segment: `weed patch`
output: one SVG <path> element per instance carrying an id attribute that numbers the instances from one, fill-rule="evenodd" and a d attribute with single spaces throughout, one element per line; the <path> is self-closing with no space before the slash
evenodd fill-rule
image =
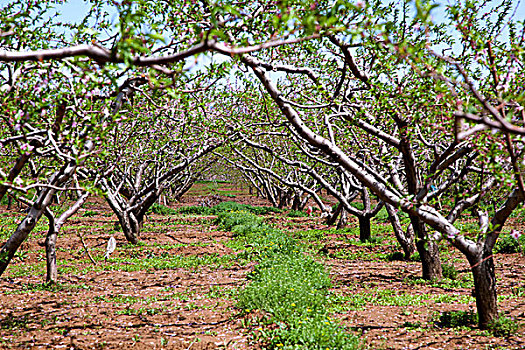
<path id="1" fill-rule="evenodd" d="M 440 314 L 438 320 L 437 325 L 442 328 L 472 327 L 478 322 L 478 315 L 472 310 L 467 311 L 447 311 Z"/>
<path id="2" fill-rule="evenodd" d="M 493 321 L 489 324 L 488 329 L 494 336 L 501 337 L 507 337 L 517 333 L 519 327 L 519 323 L 507 317 L 500 315 L 497 319 Z"/>
<path id="3" fill-rule="evenodd" d="M 305 217 L 308 215 L 304 212 L 299 210 L 292 210 L 285 216 L 290 217 Z"/>
<path id="4" fill-rule="evenodd" d="M 175 215 L 179 212 L 176 210 L 163 205 L 156 203 L 154 203 L 150 209 L 152 213 L 154 213 L 160 215 Z"/>
<path id="5" fill-rule="evenodd" d="M 515 253 L 524 252 L 525 254 L 525 236 L 522 236 L 516 239 L 511 236 L 507 234 L 501 234 L 494 247 L 494 253 L 503 254 L 511 254 Z"/>
<path id="6" fill-rule="evenodd" d="M 247 212 L 258 215 L 265 215 L 271 213 L 279 213 L 283 211 L 277 208 L 271 207 L 264 207 L 254 206 L 227 201 L 228 202 L 222 202 L 213 207 L 194 206 L 190 206 L 179 208 L 178 212 L 182 214 L 207 215 L 217 215 L 221 213 L 230 212 Z"/>
<path id="7" fill-rule="evenodd" d="M 245 238 L 250 244 L 250 253 L 260 263 L 247 275 L 250 281 L 246 287 L 239 292 L 238 305 L 245 313 L 260 310 L 270 315 L 266 323 L 274 326 L 261 329 L 255 337 L 271 349 L 295 349 L 299 348 L 312 349 L 330 348 L 339 349 L 354 349 L 359 347 L 359 339 L 345 332 L 344 328 L 330 318 L 327 309 L 330 302 L 330 295 L 328 289 L 331 285 L 330 279 L 323 266 L 302 251 L 296 240 L 278 230 L 263 224 L 260 218 L 251 213 L 240 211 L 219 214 L 217 221 L 220 228 L 230 230 L 240 238 Z"/>

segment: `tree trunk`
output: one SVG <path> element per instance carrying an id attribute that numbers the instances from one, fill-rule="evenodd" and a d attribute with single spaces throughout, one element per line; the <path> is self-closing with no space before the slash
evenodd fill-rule
<path id="1" fill-rule="evenodd" d="M 339 222 L 338 221 L 337 228 L 338 230 L 341 229 L 345 228 L 347 223 L 348 215 L 347 216 L 347 211 L 343 208 L 341 211 Z"/>
<path id="2" fill-rule="evenodd" d="M 89 196 L 89 192 L 86 192 L 81 195 L 73 205 L 65 211 L 56 220 L 51 210 L 45 210 L 44 215 L 49 219 L 49 227 L 45 242 L 46 252 L 46 266 L 47 268 L 46 283 L 56 283 L 58 275 L 57 266 L 56 245 L 58 233 L 60 232 L 61 228 L 66 221 L 77 212 L 86 201 Z M 95 183 L 99 180 L 97 179 Z"/>
<path id="3" fill-rule="evenodd" d="M 139 226 L 139 221 L 135 218 L 134 214 L 130 212 L 125 210 L 126 203 L 122 200 L 121 200 L 116 196 L 106 195 L 105 197 L 109 205 L 117 217 L 126 239 L 126 240 L 132 244 L 138 244 L 138 237 L 142 224 L 141 222 Z"/>
<path id="4" fill-rule="evenodd" d="M 422 278 L 428 280 L 442 280 L 442 269 L 440 260 L 438 244 L 434 241 L 429 239 L 426 230 L 425 224 L 416 217 L 411 217 L 411 222 L 417 239 L 416 244 L 417 249 L 420 255 L 422 267 Z"/>
<path id="5" fill-rule="evenodd" d="M 120 212 L 122 213 L 116 213 L 120 223 L 122 229 L 126 239 L 129 243 L 134 244 L 138 244 L 139 240 L 138 239 L 139 234 L 142 227 L 142 223 L 137 220 L 132 213 Z"/>
<path id="6" fill-rule="evenodd" d="M 467 257 L 471 266 L 474 280 L 476 304 L 479 318 L 479 327 L 482 329 L 486 329 L 491 322 L 498 317 L 497 304 L 496 282 L 494 266 L 494 261 L 492 255 L 492 251 L 485 247 L 482 252 L 473 257 Z"/>
<path id="7" fill-rule="evenodd" d="M 293 199 L 291 207 L 292 210 L 300 210 L 301 202 L 300 196 L 297 194 L 295 194 L 293 198 Z"/>
<path id="8" fill-rule="evenodd" d="M 365 215 L 361 216 L 358 216 L 359 222 L 359 226 L 360 234 L 359 238 L 361 242 L 365 242 L 370 241 L 371 237 L 371 221 L 369 216 Z"/>
<path id="9" fill-rule="evenodd" d="M 26 239 L 30 233 L 34 228 L 54 196 L 55 190 L 51 188 L 44 188 L 39 193 L 37 198 L 31 207 L 30 207 L 28 215 L 24 218 L 17 228 L 15 232 L 7 241 L 0 250 L 0 276 L 2 275 L 20 246 Z M 73 174 L 77 167 L 76 163 L 71 163 L 64 166 L 59 170 L 53 174 L 49 181 L 49 184 L 55 186 L 60 186 L 67 181 Z"/>
<path id="10" fill-rule="evenodd" d="M 335 224 L 336 221 L 339 216 L 340 215 L 343 208 L 343 207 L 342 203 L 339 203 L 332 215 L 329 215 L 326 221 L 326 224 L 330 226 Z"/>
<path id="11" fill-rule="evenodd" d="M 55 225 L 50 222 L 49 230 L 45 240 L 46 254 L 46 267 L 47 271 L 46 280 L 47 283 L 56 283 L 58 274 L 57 271 L 56 246 L 57 236 L 58 233 L 55 227 Z"/>

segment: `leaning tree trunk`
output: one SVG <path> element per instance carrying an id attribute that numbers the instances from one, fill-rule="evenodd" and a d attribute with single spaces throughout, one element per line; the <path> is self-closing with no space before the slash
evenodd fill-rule
<path id="1" fill-rule="evenodd" d="M 43 188 L 39 193 L 38 197 L 30 208 L 27 216 L 22 221 L 17 228 L 15 232 L 8 240 L 0 250 L 0 276 L 2 275 L 20 246 L 26 239 L 30 233 L 34 228 L 49 204 L 50 204 L 55 193 L 54 187 L 59 187 L 61 186 L 70 179 L 77 167 L 77 163 L 73 162 L 64 166 L 59 170 L 50 178 L 49 183 L 50 187 Z"/>
<path id="2" fill-rule="evenodd" d="M 342 211 L 343 207 L 342 203 L 340 202 L 333 213 L 327 217 L 326 224 L 327 225 L 332 226 L 330 225 L 334 225 Z"/>
<path id="3" fill-rule="evenodd" d="M 107 202 L 117 217 L 126 239 L 129 243 L 134 244 L 138 244 L 138 237 L 140 233 L 140 229 L 142 228 L 142 222 L 139 221 L 130 210 L 127 210 L 128 205 L 124 199 L 121 196 L 120 198 L 118 193 L 115 195 L 111 194 L 107 189 L 108 186 L 103 182 L 104 188 L 107 192 L 105 196 Z"/>
<path id="4" fill-rule="evenodd" d="M 428 280 L 440 280 L 443 278 L 438 244 L 433 240 L 429 239 L 426 229 L 425 224 L 416 217 L 411 217 L 411 221 L 416 237 L 416 247 L 420 255 L 422 267 L 422 278 Z"/>
<path id="5" fill-rule="evenodd" d="M 392 226 L 396 237 L 398 242 L 401 246 L 403 250 L 405 259 L 409 259 L 412 254 L 416 252 L 416 247 L 414 243 L 414 234 L 412 225 L 408 225 L 406 232 L 405 233 L 403 229 L 399 217 L 396 212 L 393 206 L 389 204 L 385 205 L 389 218 L 390 222 Z"/>

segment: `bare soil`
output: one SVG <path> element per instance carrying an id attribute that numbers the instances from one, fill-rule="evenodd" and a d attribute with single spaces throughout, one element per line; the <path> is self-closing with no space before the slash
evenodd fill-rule
<path id="1" fill-rule="evenodd" d="M 253 263 L 240 264 L 233 259 L 231 263 L 188 266 L 166 269 L 147 268 L 136 272 L 133 266 L 152 257 L 195 256 L 227 257 L 237 254 L 223 244 L 232 238 L 232 233 L 218 231 L 211 217 L 180 218 L 150 215 L 140 238 L 144 244 L 136 247 L 127 246 L 123 235 L 114 232 L 116 218 L 101 199 L 92 199 L 84 209 L 66 225 L 58 240 L 59 282 L 56 287 L 45 287 L 45 255 L 43 245 L 45 230 L 35 232 L 22 247 L 23 254 L 17 257 L 0 280 L 0 348 L 71 349 L 257 349 L 261 347 L 251 340 L 252 327 L 235 307 L 235 292 L 246 284 L 246 274 L 254 267 Z M 525 256 L 518 254 L 503 254 L 495 256 L 500 311 L 523 325 L 517 333 L 509 337 L 494 337 L 476 328 L 439 328 L 435 316 L 442 312 L 475 309 L 474 299 L 461 303 L 430 300 L 420 303 L 398 306 L 369 303 L 365 306 L 335 315 L 350 331 L 363 335 L 364 342 L 370 349 L 525 349 L 525 299 L 515 291 L 525 291 Z M 330 270 L 334 285 L 334 292 L 342 296 L 371 293 L 386 289 L 393 291 L 395 295 L 421 295 L 470 296 L 471 288 L 454 288 L 413 283 L 422 273 L 418 262 L 377 260 L 366 256 L 397 250 L 394 246 L 365 246 L 350 244 L 346 235 L 329 234 L 317 244 L 327 255 L 322 260 Z M 318 218 L 286 218 L 281 214 L 267 219 L 283 230 L 327 229 Z M 461 255 L 451 248 L 447 258 L 464 275 L 468 274 L 468 265 Z M 111 235 L 115 235 L 117 248 L 108 261 L 99 259 L 105 253 L 105 244 Z M 238 196 L 233 200 L 255 205 L 269 205 L 262 200 L 248 196 Z M 189 197 L 173 207 L 201 203 L 202 197 Z M 80 234 L 97 262 L 95 267 L 87 257 L 80 239 Z M 358 257 L 351 259 L 336 258 L 341 252 Z M 81 216 L 88 211 L 97 213 L 93 216 Z M 12 216 L 23 215 L 13 209 Z M 2 206 L 0 214 L 8 212 Z"/>

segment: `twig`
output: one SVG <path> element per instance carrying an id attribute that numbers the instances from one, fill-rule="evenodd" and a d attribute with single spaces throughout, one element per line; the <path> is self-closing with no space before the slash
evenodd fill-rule
<path id="1" fill-rule="evenodd" d="M 86 245 L 82 235 L 81 235 L 80 231 L 77 231 L 77 233 L 85 250 L 85 251 L 93 264 L 95 265 L 97 264 L 96 262 L 91 255 Z"/>

